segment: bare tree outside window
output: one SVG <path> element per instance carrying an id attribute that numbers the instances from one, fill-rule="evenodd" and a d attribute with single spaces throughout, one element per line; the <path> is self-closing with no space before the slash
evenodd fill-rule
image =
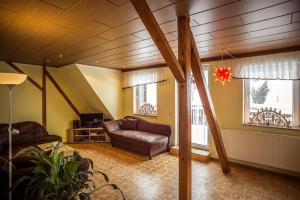
<path id="1" fill-rule="evenodd" d="M 268 81 L 265 81 L 261 86 L 255 89 L 253 86 L 251 89 L 251 95 L 253 103 L 258 104 L 264 104 L 266 101 L 267 96 L 270 90 L 268 86 Z"/>

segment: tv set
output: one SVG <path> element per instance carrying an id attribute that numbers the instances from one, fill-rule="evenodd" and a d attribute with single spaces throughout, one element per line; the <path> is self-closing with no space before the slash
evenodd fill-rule
<path id="1" fill-rule="evenodd" d="M 81 127 L 90 128 L 94 128 L 101 127 L 103 120 L 104 116 L 103 118 L 103 113 L 90 113 L 88 114 L 80 114 L 80 121 Z"/>

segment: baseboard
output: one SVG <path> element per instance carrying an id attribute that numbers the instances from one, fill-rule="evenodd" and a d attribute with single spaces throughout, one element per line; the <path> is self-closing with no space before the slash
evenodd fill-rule
<path id="1" fill-rule="evenodd" d="M 209 157 L 209 152 L 204 150 L 194 149 L 193 147 L 192 152 L 192 160 L 194 160 L 204 162 L 209 162 L 210 156 Z M 177 146 L 173 146 L 175 147 L 171 147 L 170 152 L 170 154 L 178 156 L 179 154 L 179 147 Z"/>

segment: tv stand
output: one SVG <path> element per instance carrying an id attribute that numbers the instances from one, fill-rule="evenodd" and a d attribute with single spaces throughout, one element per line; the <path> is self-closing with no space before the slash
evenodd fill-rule
<path id="1" fill-rule="evenodd" d="M 106 133 L 102 127 L 98 127 L 100 128 L 79 128 L 69 129 L 68 132 L 68 143 L 102 143 L 109 142 L 109 139 Z"/>

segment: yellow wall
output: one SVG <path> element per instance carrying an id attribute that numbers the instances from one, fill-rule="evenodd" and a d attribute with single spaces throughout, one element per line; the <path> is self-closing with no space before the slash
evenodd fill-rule
<path id="1" fill-rule="evenodd" d="M 210 64 L 210 89 L 217 116 L 221 129 L 235 129 L 252 131 L 257 132 L 263 132 L 279 134 L 294 135 L 299 135 L 300 131 L 298 130 L 279 129 L 271 128 L 266 128 L 243 125 L 243 80 L 237 79 L 233 79 L 230 83 L 226 83 L 224 87 L 220 82 L 214 82 L 215 77 L 213 75 L 215 67 L 218 67 L 219 62 L 212 62 L 206 64 Z M 146 117 L 138 116 L 144 119 L 154 122 L 162 123 L 171 125 L 173 129 L 178 125 L 177 122 L 175 113 L 176 101 L 175 94 L 176 96 L 175 87 L 175 80 L 173 76 L 169 70 L 168 80 L 167 83 L 159 83 L 158 88 L 158 117 Z M 124 115 L 133 115 L 133 88 L 123 89 L 123 95 Z M 210 150 L 213 155 L 215 155 L 215 149 L 212 140 Z M 177 133 L 175 137 L 177 139 Z M 176 140 L 174 144 L 177 144 Z"/>
<path id="2" fill-rule="evenodd" d="M 77 64 L 73 64 L 59 68 L 59 70 L 63 75 L 63 76 L 76 92 L 82 101 L 83 101 L 87 104 L 90 109 L 84 113 L 100 112 L 104 113 L 104 117 L 108 118 L 112 118 L 109 112 L 101 100 L 87 80 L 84 75 L 77 66 Z M 105 87 L 105 84 L 100 86 Z M 91 66 L 87 66 L 88 68 Z"/>
<path id="3" fill-rule="evenodd" d="M 42 93 L 38 89 L 27 80 L 23 84 L 18 86 L 13 89 L 13 118 L 15 122 L 22 121 L 30 120 L 35 121 L 41 123 L 42 121 L 42 101 L 41 103 Z M 8 98 L 8 90 L 7 86 L 0 85 L 0 123 L 8 122 L 8 107 L 9 103 Z M 41 85 L 42 79 L 42 69 L 35 66 L 27 65 L 23 65 L 18 65 L 21 69 L 31 76 L 35 81 Z M 12 68 L 5 63 L 0 62 L 0 72 L 16 72 Z"/>
<path id="4" fill-rule="evenodd" d="M 136 115 L 136 116 L 149 121 L 157 123 L 167 124 L 171 126 L 173 130 L 174 134 L 176 132 L 175 107 L 175 80 L 170 70 L 168 70 L 168 80 L 163 82 L 158 83 L 157 90 L 157 117 L 155 117 Z M 133 88 L 125 88 L 127 89 L 123 89 L 123 102 L 124 116 L 130 115 L 134 115 L 133 112 Z M 175 136 L 174 139 L 175 141 Z"/>
<path id="5" fill-rule="evenodd" d="M 242 124 L 243 120 L 243 79 L 233 79 L 230 83 L 226 83 L 224 86 L 218 82 L 214 81 L 215 77 L 213 75 L 215 67 L 218 67 L 219 62 L 210 62 L 211 75 L 210 88 L 213 101 L 216 111 L 217 117 L 219 121 L 220 127 L 224 129 L 236 129 L 252 131 L 261 132 L 266 132 L 271 133 L 293 135 L 299 135 L 300 131 L 298 130 L 279 129 L 271 128 L 264 128 L 244 125 Z"/>
<path id="6" fill-rule="evenodd" d="M 91 66 L 76 64 L 76 65 L 92 88 L 102 102 L 113 119 L 117 119 L 121 118 L 123 113 L 121 81 L 122 81 L 122 72 L 119 70 L 110 69 Z"/>
<path id="7" fill-rule="evenodd" d="M 58 135 L 62 137 L 64 142 L 66 141 L 67 135 L 67 129 L 71 128 L 72 120 L 78 119 L 77 115 L 73 111 L 49 80 L 47 78 L 47 128 L 49 133 Z M 13 122 L 28 121 L 34 121 L 42 123 L 42 92 L 34 86 L 27 80 L 23 84 L 16 87 L 13 92 Z M 74 104 L 81 112 L 85 112 L 89 110 L 89 108 L 87 104 L 81 100 L 71 86 L 67 84 L 62 75 L 59 74 L 59 70 L 55 68 L 49 69 L 49 70 L 59 84 L 63 83 L 63 89 L 69 96 L 72 100 Z M 0 123 L 8 123 L 8 90 L 6 86 L 0 85 Z M 42 70 L 41 66 L 19 64 L 15 64 L 19 67 L 27 74 L 39 84 L 42 85 Z M 0 72 L 16 72 L 9 66 L 3 62 L 0 62 Z"/>

